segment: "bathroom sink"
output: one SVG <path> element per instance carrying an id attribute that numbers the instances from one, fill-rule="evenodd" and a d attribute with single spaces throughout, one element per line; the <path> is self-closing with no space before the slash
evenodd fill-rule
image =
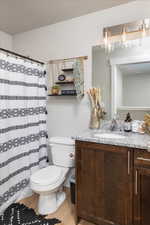
<path id="1" fill-rule="evenodd" d="M 119 134 L 105 133 L 97 133 L 93 135 L 96 137 L 106 139 L 122 139 L 126 137 L 124 136 Z"/>

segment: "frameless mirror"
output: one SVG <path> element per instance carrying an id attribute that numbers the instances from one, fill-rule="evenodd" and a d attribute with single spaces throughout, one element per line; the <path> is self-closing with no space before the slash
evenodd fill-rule
<path id="1" fill-rule="evenodd" d="M 144 114 L 150 111 L 150 38 L 146 37 L 136 45 L 128 48 L 126 48 L 119 46 L 114 49 L 111 53 L 107 54 L 105 50 L 101 46 L 97 46 L 93 47 L 92 56 L 92 85 L 95 87 L 100 87 L 102 91 L 103 101 L 105 105 L 108 114 L 108 118 L 112 118 L 114 114 L 119 112 L 122 115 L 129 111 L 134 114 L 134 119 L 143 119 Z"/>

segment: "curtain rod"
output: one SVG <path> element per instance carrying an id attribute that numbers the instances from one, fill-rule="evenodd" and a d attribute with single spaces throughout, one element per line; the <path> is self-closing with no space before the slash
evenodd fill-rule
<path id="1" fill-rule="evenodd" d="M 24 56 L 20 54 L 14 52 L 6 49 L 0 48 L 0 51 L 2 51 L 15 56 L 25 59 L 32 61 L 36 63 L 38 63 L 44 65 L 44 62 L 39 61 L 26 56 Z"/>
<path id="2" fill-rule="evenodd" d="M 63 61 L 71 60 L 78 59 L 82 59 L 87 60 L 88 58 L 88 56 L 81 56 L 79 57 L 68 58 L 62 59 L 50 60 L 49 63 L 51 64 Z"/>

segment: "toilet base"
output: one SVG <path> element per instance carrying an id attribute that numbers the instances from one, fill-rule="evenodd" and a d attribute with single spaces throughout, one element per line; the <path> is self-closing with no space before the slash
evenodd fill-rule
<path id="1" fill-rule="evenodd" d="M 39 214 L 44 215 L 50 214 L 55 212 L 64 201 L 66 199 L 66 195 L 65 192 L 59 191 L 58 192 L 48 193 L 44 193 L 40 194 L 39 199 L 38 206 L 38 210 Z"/>

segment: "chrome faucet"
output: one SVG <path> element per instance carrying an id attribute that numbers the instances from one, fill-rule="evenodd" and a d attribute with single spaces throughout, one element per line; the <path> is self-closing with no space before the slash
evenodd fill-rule
<path id="1" fill-rule="evenodd" d="M 118 124 L 116 119 L 112 119 L 110 127 L 111 132 L 112 131 L 114 131 L 118 129 Z"/>
<path id="2" fill-rule="evenodd" d="M 123 131 L 123 124 L 121 120 L 120 119 L 118 114 L 115 114 L 114 117 L 111 122 L 110 126 L 110 130 L 113 131 Z"/>

